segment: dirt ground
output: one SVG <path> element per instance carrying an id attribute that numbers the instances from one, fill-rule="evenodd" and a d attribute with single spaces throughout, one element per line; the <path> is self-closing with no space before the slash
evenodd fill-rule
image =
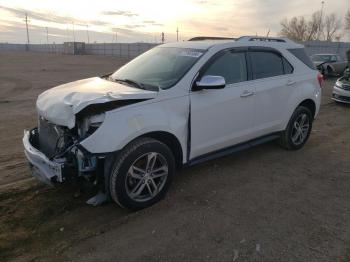
<path id="1" fill-rule="evenodd" d="M 36 125 L 35 99 L 42 91 L 59 84 L 112 71 L 127 62 L 117 58 L 93 56 L 77 56 L 0 52 L 0 174 L 0 260 L 7 261 L 292 261 L 350 261 L 350 107 L 334 103 L 330 98 L 331 89 L 334 79 L 327 81 L 323 91 L 323 105 L 314 126 L 310 139 L 304 148 L 295 152 L 285 151 L 273 142 L 193 167 L 184 169 L 178 174 L 165 200 L 147 209 L 136 212 L 126 211 L 111 203 L 98 207 L 86 206 L 85 201 L 89 197 L 86 193 L 78 194 L 75 187 L 50 188 L 37 182 L 31 178 L 24 158 L 21 139 L 25 128 L 30 128 Z"/>

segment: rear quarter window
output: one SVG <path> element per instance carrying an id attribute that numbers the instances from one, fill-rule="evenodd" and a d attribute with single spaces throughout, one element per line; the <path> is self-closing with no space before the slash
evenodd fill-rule
<path id="1" fill-rule="evenodd" d="M 304 48 L 296 48 L 294 49 L 287 49 L 287 50 L 302 62 L 311 69 L 316 70 L 316 69 L 313 63 L 309 57 L 306 53 Z"/>
<path id="2" fill-rule="evenodd" d="M 290 63 L 283 57 L 282 59 L 283 63 L 284 71 L 285 74 L 292 74 L 294 70 L 294 69 Z"/>

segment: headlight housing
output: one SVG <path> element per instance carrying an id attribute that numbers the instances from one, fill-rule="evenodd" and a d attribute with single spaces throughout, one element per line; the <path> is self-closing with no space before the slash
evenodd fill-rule
<path id="1" fill-rule="evenodd" d="M 89 136 L 95 132 L 103 122 L 105 118 L 105 113 L 101 113 L 99 114 L 88 116 L 82 119 L 83 120 L 78 123 L 78 134 L 80 138 L 85 138 Z"/>
<path id="2" fill-rule="evenodd" d="M 342 89 L 346 90 L 350 90 L 350 83 L 348 84 L 346 84 L 339 80 L 337 80 L 335 84 L 336 87 Z"/>

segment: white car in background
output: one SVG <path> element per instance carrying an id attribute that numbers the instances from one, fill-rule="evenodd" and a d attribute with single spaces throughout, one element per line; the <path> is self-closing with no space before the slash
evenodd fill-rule
<path id="1" fill-rule="evenodd" d="M 338 79 L 335 84 L 333 88 L 332 97 L 332 99 L 336 101 L 337 102 L 350 104 L 350 70 L 348 69 L 344 74 L 344 76 Z"/>
<path id="2" fill-rule="evenodd" d="M 322 76 L 316 71 L 303 46 L 282 38 L 242 37 L 236 40 L 193 41 L 165 44 L 157 47 L 141 55 L 110 75 L 86 79 L 66 84 L 47 90 L 39 96 L 37 101 L 38 127 L 25 132 L 23 140 L 26 155 L 35 176 L 48 183 L 60 183 L 82 179 L 89 181 L 102 191 L 89 203 L 98 204 L 108 197 L 124 208 L 139 209 L 152 205 L 164 197 L 178 168 L 196 164 L 278 138 L 281 145 L 290 150 L 300 149 L 307 141 L 311 131 L 313 121 L 320 109 Z"/>

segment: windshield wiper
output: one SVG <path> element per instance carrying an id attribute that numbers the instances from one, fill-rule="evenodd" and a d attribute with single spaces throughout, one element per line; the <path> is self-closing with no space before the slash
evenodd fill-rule
<path id="1" fill-rule="evenodd" d="M 119 82 L 126 83 L 141 89 L 155 91 L 159 91 L 159 87 L 154 85 L 146 84 L 129 79 L 113 79 L 113 81 Z"/>
<path id="2" fill-rule="evenodd" d="M 119 82 L 123 82 L 134 86 L 141 89 L 145 89 L 145 86 L 141 83 L 138 82 L 134 80 L 128 79 L 114 79 L 114 81 Z"/>

